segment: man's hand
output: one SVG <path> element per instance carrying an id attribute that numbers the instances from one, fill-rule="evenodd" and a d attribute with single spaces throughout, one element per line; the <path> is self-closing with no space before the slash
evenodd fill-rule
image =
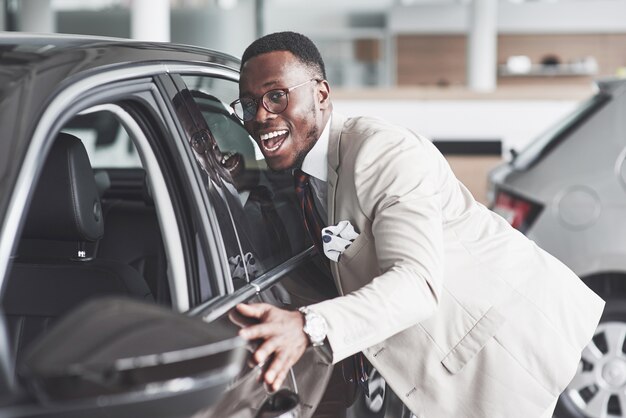
<path id="1" fill-rule="evenodd" d="M 244 327 L 240 330 L 239 335 L 248 340 L 262 339 L 264 340 L 254 354 L 254 359 L 259 363 L 264 363 L 273 353 L 274 356 L 263 377 L 265 381 L 274 391 L 279 389 L 291 367 L 300 359 L 309 343 L 308 338 L 303 330 L 304 320 L 301 312 L 283 310 L 269 304 L 261 303 L 257 304 L 240 304 L 235 307 L 241 315 L 258 319 L 261 323 Z"/>

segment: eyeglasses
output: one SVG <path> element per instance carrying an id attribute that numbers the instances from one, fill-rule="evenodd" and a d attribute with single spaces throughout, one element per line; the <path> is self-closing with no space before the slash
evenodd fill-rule
<path id="1" fill-rule="evenodd" d="M 267 111 L 273 114 L 278 114 L 283 112 L 287 108 L 289 100 L 289 92 L 314 81 L 317 82 L 322 81 L 318 79 L 311 79 L 309 80 L 288 88 L 270 90 L 265 93 L 259 98 L 253 98 L 245 97 L 235 100 L 230 104 L 238 118 L 245 122 L 250 121 L 255 118 L 258 109 L 259 101 Z"/>

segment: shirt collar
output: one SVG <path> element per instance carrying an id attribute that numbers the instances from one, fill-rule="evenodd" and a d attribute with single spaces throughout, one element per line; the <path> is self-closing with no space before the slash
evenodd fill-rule
<path id="1" fill-rule="evenodd" d="M 331 116 L 328 121 L 319 138 L 311 150 L 307 154 L 304 159 L 301 169 L 306 173 L 322 181 L 327 181 L 328 159 L 328 151 L 330 132 L 330 127 L 332 116 Z"/>

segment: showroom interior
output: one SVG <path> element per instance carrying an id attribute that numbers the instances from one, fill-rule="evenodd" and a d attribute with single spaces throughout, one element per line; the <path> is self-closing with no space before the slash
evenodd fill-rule
<path id="1" fill-rule="evenodd" d="M 1 0 L 0 30 L 93 35 L 179 43 L 216 49 L 239 57 L 246 45 L 259 35 L 282 30 L 294 30 L 304 33 L 317 43 L 325 60 L 336 109 L 347 114 L 374 115 L 403 125 L 441 144 L 456 172 L 480 201 L 487 203 L 486 173 L 493 167 L 511 156 L 576 108 L 577 104 L 595 91 L 594 80 L 605 77 L 618 77 L 626 72 L 626 2 L 619 0 L 359 0 L 342 1 L 321 0 L 314 3 L 297 0 Z"/>

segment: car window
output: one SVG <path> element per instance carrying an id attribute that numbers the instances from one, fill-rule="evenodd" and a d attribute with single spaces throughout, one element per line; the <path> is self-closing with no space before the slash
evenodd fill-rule
<path id="1" fill-rule="evenodd" d="M 90 159 L 93 168 L 141 168 L 141 162 L 136 148 L 127 132 L 110 112 L 90 112 L 75 116 L 64 128 L 64 131 L 75 135 L 82 139 Z"/>
<path id="2" fill-rule="evenodd" d="M 236 198 L 227 201 L 233 215 L 236 231 L 242 246 L 244 258 L 254 257 L 254 263 L 244 263 L 248 270 L 248 277 L 252 280 L 268 270 L 275 267 L 306 248 L 308 242 L 301 223 L 291 173 L 285 172 L 275 172 L 269 169 L 257 145 L 231 110 L 227 102 L 234 100 L 238 93 L 238 85 L 232 81 L 201 76 L 182 76 L 190 91 L 191 95 L 216 143 L 220 168 L 228 173 L 231 181 L 227 188 Z"/>
<path id="3" fill-rule="evenodd" d="M 516 155 L 511 163 L 515 168 L 523 170 L 535 164 L 557 146 L 560 142 L 564 140 L 579 126 L 586 120 L 598 112 L 610 98 L 604 93 L 599 93 L 582 102 L 576 109 L 528 144 L 525 148 Z"/>
<path id="4" fill-rule="evenodd" d="M 104 235 L 95 243 L 94 256 L 121 262 L 131 267 L 143 276 L 155 300 L 159 303 L 167 305 L 171 304 L 167 273 L 167 260 L 161 230 L 150 184 L 149 177 L 130 134 L 113 111 L 89 109 L 75 116 L 62 127 L 61 132 L 69 134 L 81 141 L 88 155 L 99 194 L 104 222 Z"/>
<path id="5" fill-rule="evenodd" d="M 45 158 L 40 177 L 33 186 L 33 196 L 25 215 L 24 224 L 14 255 L 2 303 L 9 327 L 14 352 L 19 360 L 31 342 L 43 334 L 66 313 L 88 300 L 117 295 L 169 306 L 173 306 L 169 275 L 174 269 L 171 263 L 173 253 L 164 246 L 163 222 L 173 222 L 163 219 L 163 204 L 159 209 L 148 187 L 149 181 L 156 181 L 158 166 L 117 169 L 93 169 L 92 156 L 86 153 L 97 141 L 92 133 L 99 131 L 88 124 L 107 120 L 116 136 L 130 139 L 131 135 L 111 110 L 89 110 L 73 117 L 57 133 L 50 133 L 51 148 Z M 99 105 L 97 109 L 109 106 L 132 120 L 118 105 Z M 142 132 L 144 144 L 148 142 Z"/>

